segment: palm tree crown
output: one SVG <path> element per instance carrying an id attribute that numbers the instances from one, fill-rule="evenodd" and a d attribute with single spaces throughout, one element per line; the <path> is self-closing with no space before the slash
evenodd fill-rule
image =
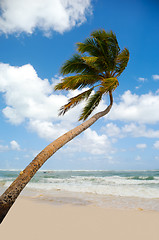
<path id="1" fill-rule="evenodd" d="M 74 54 L 71 58 L 64 63 L 61 69 L 61 74 L 65 75 L 75 73 L 75 75 L 66 77 L 62 79 L 60 83 L 55 86 L 55 90 L 72 90 L 79 89 L 87 87 L 89 89 L 76 96 L 69 99 L 68 103 L 61 108 L 59 114 L 64 114 L 71 108 L 75 106 L 83 100 L 85 100 L 86 104 L 80 116 L 79 120 L 83 120 L 87 119 L 92 112 L 98 105 L 103 95 L 108 93 L 111 94 L 117 87 L 119 85 L 118 78 L 126 67 L 128 63 L 129 59 L 129 52 L 127 48 L 124 48 L 121 52 L 117 41 L 116 36 L 112 31 L 108 32 L 104 30 L 98 30 L 91 33 L 93 34 L 82 43 L 77 43 L 78 54 Z"/>

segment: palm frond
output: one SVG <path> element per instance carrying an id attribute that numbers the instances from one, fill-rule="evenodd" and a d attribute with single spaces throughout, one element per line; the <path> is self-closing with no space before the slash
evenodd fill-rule
<path id="1" fill-rule="evenodd" d="M 80 74 L 82 75 L 78 75 L 66 77 L 65 78 L 61 80 L 61 82 L 56 85 L 55 84 L 54 90 L 74 90 L 80 88 L 87 87 L 91 87 L 96 83 L 102 79 L 102 76 L 94 75 L 86 75 Z"/>
<path id="2" fill-rule="evenodd" d="M 102 93 L 99 91 L 97 92 L 93 95 L 89 97 L 88 102 L 85 107 L 84 107 L 81 115 L 80 116 L 79 120 L 86 120 L 88 117 L 98 105 L 102 97 Z"/>
<path id="3" fill-rule="evenodd" d="M 115 73 L 116 77 L 117 77 L 121 75 L 121 74 L 127 66 L 129 59 L 129 52 L 127 48 L 124 48 L 118 56 L 116 60 L 116 65 L 114 70 L 116 74 Z"/>
<path id="4" fill-rule="evenodd" d="M 82 53 L 80 54 L 87 53 L 91 56 L 97 57 L 101 56 L 101 54 L 100 50 L 97 45 L 96 41 L 93 38 L 89 37 L 91 38 L 86 38 L 86 39 L 82 44 L 81 42 L 76 44 L 77 46 L 77 47 L 78 52 Z"/>
<path id="5" fill-rule="evenodd" d="M 110 77 L 112 78 L 107 78 L 103 79 L 101 86 L 99 89 L 99 91 L 103 93 L 107 93 L 111 91 L 111 92 L 115 90 L 119 84 L 119 83 L 116 77 Z"/>
<path id="6" fill-rule="evenodd" d="M 70 76 L 63 78 L 61 82 L 55 86 L 55 90 L 73 90 L 85 87 L 92 87 L 83 93 L 78 95 L 73 98 L 69 99 L 69 102 L 60 109 L 60 114 L 63 114 L 71 108 L 75 106 L 83 100 L 87 100 L 86 106 L 84 108 L 80 116 L 79 120 L 85 120 L 92 112 L 98 105 L 103 95 L 115 90 L 119 84 L 117 78 L 123 71 L 126 67 L 128 63 L 129 59 L 129 51 L 125 47 L 121 52 L 120 50 L 116 36 L 112 31 L 106 32 L 102 29 L 91 33 L 90 37 L 85 39 L 85 41 L 81 43 L 77 43 L 77 49 L 80 54 L 75 54 L 67 61 L 62 65 L 61 72 L 63 75 L 68 74 L 75 74 L 74 76 Z M 96 90 L 95 94 L 91 95 L 92 89 Z"/>
<path id="7" fill-rule="evenodd" d="M 96 62 L 98 59 L 98 57 L 90 56 L 84 56 L 83 55 L 82 60 L 84 60 L 85 63 L 91 65 L 96 64 Z"/>
<path id="8" fill-rule="evenodd" d="M 97 30 L 92 33 L 90 38 L 88 38 L 83 42 L 85 43 L 77 43 L 78 48 L 77 48 L 79 52 L 83 53 L 87 53 L 91 56 L 97 57 L 100 64 L 99 63 L 98 67 L 100 66 L 104 67 L 106 71 L 112 71 L 115 65 L 115 60 L 120 50 L 117 40 L 116 35 L 111 31 L 109 32 L 105 32 L 105 30 Z"/>
<path id="9" fill-rule="evenodd" d="M 108 67 L 107 68 L 107 64 L 105 60 L 104 56 L 100 55 L 102 56 L 97 57 L 91 56 L 83 56 L 82 58 L 86 64 L 90 65 L 89 66 L 94 68 L 94 66 L 96 70 L 101 73 L 106 71 Z"/>
<path id="10" fill-rule="evenodd" d="M 62 66 L 60 71 L 62 75 L 74 73 L 92 74 L 94 75 L 99 73 L 99 70 L 95 68 L 96 67 L 90 64 L 86 63 L 82 56 L 78 54 L 74 54 L 71 59 L 66 61 Z"/>
<path id="11" fill-rule="evenodd" d="M 90 95 L 94 87 L 90 89 L 86 91 L 85 91 L 78 95 L 72 98 L 70 98 L 67 104 L 61 107 L 60 112 L 59 110 L 59 115 L 64 115 L 69 109 L 74 107 L 78 104 L 83 100 L 89 99 L 88 98 Z"/>
<path id="12" fill-rule="evenodd" d="M 105 30 L 97 30 L 99 31 L 94 31 L 91 35 L 97 42 L 98 47 L 100 48 L 102 53 L 105 58 L 105 60 L 107 63 L 107 67 L 110 72 L 114 67 L 115 63 L 115 60 L 120 50 L 116 36 L 112 31 L 108 32 L 105 32 Z"/>

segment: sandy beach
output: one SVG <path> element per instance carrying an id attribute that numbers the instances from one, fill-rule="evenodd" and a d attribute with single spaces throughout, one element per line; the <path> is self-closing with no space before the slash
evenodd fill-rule
<path id="1" fill-rule="evenodd" d="M 159 212 L 149 211 L 145 211 L 141 209 L 128 210 L 116 209 L 108 209 L 91 205 L 82 206 L 68 205 L 54 205 L 44 201 L 39 201 L 24 197 L 20 197 L 16 202 L 1 225 L 0 226 L 0 233 L 1 239 L 8 240 L 12 239 L 15 240 L 40 240 L 49 239 L 64 240 L 62 239 L 71 240 L 90 240 L 96 240 L 98 239 L 103 240 L 107 239 L 112 240 L 120 239 L 125 240 L 143 239 L 144 240 L 159 240 L 159 230 L 158 226 L 159 220 Z"/>

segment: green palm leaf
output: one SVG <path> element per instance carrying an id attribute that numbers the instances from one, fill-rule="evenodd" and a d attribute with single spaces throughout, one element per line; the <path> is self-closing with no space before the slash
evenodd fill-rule
<path id="1" fill-rule="evenodd" d="M 61 107 L 59 114 L 60 115 L 64 115 L 69 109 L 74 107 L 78 104 L 83 100 L 88 99 L 88 98 L 90 95 L 93 89 L 94 88 L 92 88 L 88 90 L 83 92 L 80 94 L 72 98 L 70 98 L 67 104 Z"/>
<path id="2" fill-rule="evenodd" d="M 116 37 L 116 35 L 111 31 L 107 33 L 103 30 L 98 30 L 100 31 L 94 31 L 91 35 L 91 37 L 86 39 L 84 43 L 77 43 L 79 53 L 80 51 L 83 55 L 83 53 L 87 53 L 96 57 L 106 60 L 99 63 L 106 68 L 105 70 L 109 71 L 113 69 L 114 65 L 114 60 L 117 56 L 120 50 Z"/>
<path id="3" fill-rule="evenodd" d="M 53 88 L 56 90 L 74 90 L 80 88 L 86 87 L 90 87 L 99 81 L 103 77 L 101 77 L 97 75 L 75 75 L 77 76 L 72 76 L 64 78 L 61 83 L 59 83 Z"/>
<path id="4" fill-rule="evenodd" d="M 99 92 L 97 92 L 88 99 L 88 102 L 84 108 L 81 115 L 80 116 L 79 120 L 86 120 L 88 117 L 99 104 L 102 97 L 102 93 L 98 91 Z"/>
<path id="5" fill-rule="evenodd" d="M 123 71 L 126 67 L 128 63 L 129 59 L 129 51 L 125 47 L 121 52 L 120 50 L 116 36 L 112 31 L 107 32 L 104 30 L 98 30 L 91 33 L 90 37 L 86 38 L 84 42 L 77 43 L 78 54 L 74 54 L 71 58 L 64 63 L 61 69 L 61 72 L 63 75 L 68 74 L 74 74 L 76 75 L 66 77 L 62 79 L 60 83 L 55 86 L 55 90 L 70 90 L 79 89 L 85 87 L 92 87 L 90 89 L 81 94 L 80 94 L 73 98 L 69 99 L 69 102 L 60 109 L 60 114 L 63 114 L 71 108 L 75 106 L 83 100 L 87 101 L 86 105 L 83 110 L 80 116 L 79 120 L 85 120 L 92 112 L 98 105 L 103 95 L 107 94 L 107 93 L 111 94 L 116 89 L 119 84 L 117 77 L 120 76 Z M 96 92 L 91 96 L 92 89 Z"/>
<path id="6" fill-rule="evenodd" d="M 98 69 L 95 68 L 95 66 L 92 66 L 86 63 L 82 57 L 78 54 L 74 54 L 71 59 L 66 61 L 61 68 L 61 74 L 65 75 L 68 74 L 73 73 L 94 74 L 94 75 L 99 73 Z"/>
<path id="7" fill-rule="evenodd" d="M 95 67 L 99 73 L 103 73 L 103 70 L 105 73 L 107 69 L 108 71 L 108 66 L 105 60 L 104 56 L 101 55 L 100 57 L 95 57 L 89 56 L 91 57 L 85 56 L 81 58 L 85 61 L 85 63 L 92 67 Z"/>
<path id="8" fill-rule="evenodd" d="M 88 38 L 83 42 L 85 43 L 77 43 L 77 49 L 81 54 L 86 53 L 87 53 L 91 56 L 98 57 L 101 55 L 101 52 L 97 45 L 96 41 L 92 38 Z"/>
<path id="9" fill-rule="evenodd" d="M 116 77 L 111 77 L 113 78 L 107 78 L 103 79 L 101 86 L 99 90 L 104 93 L 107 93 L 111 91 L 111 92 L 115 90 L 119 84 L 119 83 Z"/>
<path id="10" fill-rule="evenodd" d="M 129 59 L 129 52 L 127 48 L 124 48 L 120 54 L 118 56 L 116 60 L 115 71 L 117 77 L 121 75 L 121 74 L 125 69 L 127 66 Z"/>
<path id="11" fill-rule="evenodd" d="M 100 48 L 103 55 L 104 57 L 105 55 L 105 59 L 108 63 L 109 67 L 114 64 L 111 63 L 111 61 L 115 61 L 114 60 L 118 54 L 120 50 L 117 40 L 116 35 L 111 31 L 106 33 L 104 30 L 99 30 L 101 31 L 96 31 L 91 34 L 91 36 L 95 39 L 96 39 L 98 47 Z"/>

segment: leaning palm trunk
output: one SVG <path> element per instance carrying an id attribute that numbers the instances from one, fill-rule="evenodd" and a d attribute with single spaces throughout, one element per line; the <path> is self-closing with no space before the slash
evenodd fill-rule
<path id="1" fill-rule="evenodd" d="M 100 118 L 105 115 L 109 112 L 112 106 L 113 102 L 112 92 L 109 92 L 110 101 L 110 105 L 103 111 L 96 114 L 89 119 L 73 129 L 69 131 L 51 143 L 37 155 L 31 163 L 26 167 L 24 171 L 21 171 L 19 175 L 16 179 L 5 192 L 1 195 L 0 200 L 0 223 L 1 223 L 11 207 L 21 192 L 27 184 L 35 174 L 46 161 L 48 159 L 59 149 L 63 146 L 88 128 Z"/>
<path id="2" fill-rule="evenodd" d="M 106 33 L 104 29 L 92 33 L 90 38 L 88 38 L 82 43 L 77 44 L 79 54 L 74 54 L 72 58 L 64 63 L 61 69 L 61 74 L 65 75 L 75 73 L 75 75 L 63 78 L 60 83 L 55 86 L 55 90 L 74 90 L 89 87 L 89 89 L 74 97 L 69 99 L 68 103 L 63 106 L 60 110 L 60 115 L 66 113 L 70 108 L 74 107 L 82 101 L 86 99 L 86 104 L 80 116 L 79 120 L 86 120 L 98 105 L 102 98 L 107 93 L 109 93 L 110 101 L 110 105 L 103 111 L 96 114 L 88 120 L 84 122 L 80 125 L 66 133 L 50 144 L 42 151 L 35 158 L 16 179 L 0 198 L 0 223 L 2 221 L 20 193 L 38 170 L 45 162 L 49 158 L 59 149 L 89 127 L 100 118 L 108 113 L 112 107 L 113 101 L 112 93 L 117 87 L 119 85 L 118 78 L 126 67 L 129 59 L 129 51 L 125 47 L 121 52 L 115 35 L 112 31 Z"/>

